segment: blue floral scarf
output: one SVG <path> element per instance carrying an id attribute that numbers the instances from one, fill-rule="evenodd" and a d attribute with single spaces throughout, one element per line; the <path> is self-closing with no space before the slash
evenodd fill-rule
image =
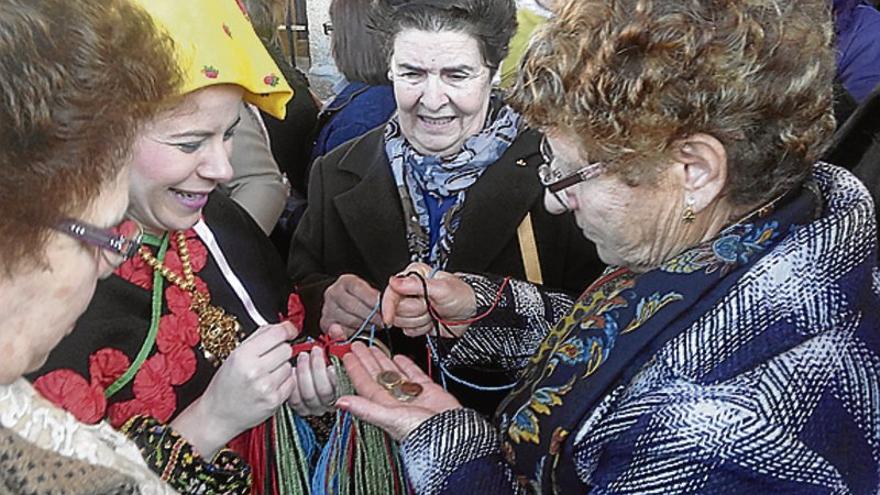
<path id="1" fill-rule="evenodd" d="M 624 268 L 610 269 L 579 297 L 567 315 L 560 319 L 541 344 L 515 389 L 498 408 L 498 418 L 502 431 L 502 453 L 517 474 L 519 482 L 543 493 L 572 490 L 582 494 L 586 489 L 573 469 L 574 463 L 559 461 L 573 456 L 570 433 L 576 430 L 583 419 L 613 387 L 630 379 L 660 347 L 688 327 L 715 304 L 752 265 L 790 233 L 818 216 L 821 196 L 810 186 L 789 193 L 778 201 L 776 210 L 762 209 L 745 223 L 736 224 L 722 231 L 716 238 L 681 253 L 650 272 L 638 274 Z"/>
<path id="2" fill-rule="evenodd" d="M 515 140 L 523 127 L 522 117 L 494 96 L 487 117 L 487 123 L 482 131 L 466 140 L 460 152 L 450 157 L 424 156 L 417 152 L 402 135 L 397 115 L 393 116 L 387 125 L 385 133 L 385 148 L 401 200 L 406 224 L 408 246 L 412 261 L 422 262 L 444 269 L 452 249 L 454 234 L 460 223 L 460 214 L 468 190 L 489 166 L 496 162 Z M 429 195 L 440 200 L 453 199 L 454 203 L 443 215 L 437 242 L 432 248 L 430 244 L 430 218 L 424 195 Z"/>

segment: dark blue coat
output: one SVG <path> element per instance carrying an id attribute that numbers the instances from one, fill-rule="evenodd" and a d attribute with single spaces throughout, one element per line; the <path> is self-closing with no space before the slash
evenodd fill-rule
<path id="1" fill-rule="evenodd" d="M 838 57 L 838 77 L 846 89 L 858 102 L 862 102 L 880 82 L 880 11 L 863 1 L 847 0 L 834 0 L 835 30 L 837 35 Z"/>
<path id="2" fill-rule="evenodd" d="M 311 156 L 312 161 L 324 155 L 339 145 L 361 135 L 374 128 L 386 123 L 396 109 L 396 102 L 394 98 L 393 89 L 390 85 L 371 86 L 361 82 L 350 82 L 323 111 L 319 120 L 324 122 L 316 139 Z"/>

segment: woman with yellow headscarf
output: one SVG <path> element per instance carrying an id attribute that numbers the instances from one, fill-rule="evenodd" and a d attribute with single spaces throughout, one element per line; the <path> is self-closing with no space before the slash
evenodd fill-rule
<path id="1" fill-rule="evenodd" d="M 153 470 L 183 493 L 250 493 L 253 478 L 260 492 L 277 493 L 279 484 L 305 479 L 308 470 L 288 457 L 282 464 L 273 462 L 273 452 L 298 451 L 296 431 L 306 428 L 283 404 L 296 385 L 290 361 L 292 351 L 287 342 L 298 335 L 297 327 L 287 319 L 302 313 L 290 310 L 285 270 L 269 241 L 247 213 L 214 189 L 231 178 L 233 172 L 228 159 L 242 99 L 281 119 L 292 92 L 251 27 L 247 15 L 234 0 L 136 0 L 175 43 L 175 55 L 185 80 L 179 94 L 137 137 L 132 159 L 128 219 L 143 230 L 143 243 L 138 252 L 98 285 L 93 301 L 72 334 L 63 340 L 42 368 L 32 376 L 38 391 L 85 422 L 94 423 L 105 419 L 135 440 Z M 232 445 L 246 454 L 251 466 L 225 447 Z M 277 466 L 281 472 L 265 469 L 266 465 Z"/>

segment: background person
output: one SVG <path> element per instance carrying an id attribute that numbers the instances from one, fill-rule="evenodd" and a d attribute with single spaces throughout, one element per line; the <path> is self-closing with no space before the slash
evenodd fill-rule
<path id="1" fill-rule="evenodd" d="M 857 103 L 863 102 L 867 97 L 880 83 L 880 13 L 877 8 L 862 0 L 833 0 L 832 5 L 835 21 L 835 31 L 837 47 L 838 78 Z"/>
<path id="2" fill-rule="evenodd" d="M 311 153 L 312 162 L 342 144 L 386 123 L 396 109 L 393 90 L 388 79 L 386 48 L 381 37 L 370 28 L 368 17 L 372 2 L 368 0 L 334 0 L 330 3 L 329 14 L 332 27 L 331 38 L 331 50 L 335 65 L 345 78 L 332 101 L 321 110 L 318 121 L 318 131 Z"/>
<path id="3" fill-rule="evenodd" d="M 283 211 L 290 193 L 290 185 L 283 175 L 273 156 L 266 127 L 258 107 L 242 102 L 240 111 L 239 122 L 232 140 L 232 153 L 229 158 L 233 171 L 233 177 L 220 188 L 233 200 L 246 210 L 266 235 L 271 234 Z"/>
<path id="4" fill-rule="evenodd" d="M 505 88 L 512 86 L 515 81 L 519 63 L 535 30 L 539 28 L 554 12 L 562 4 L 561 0 L 519 0 L 517 4 L 517 30 L 510 42 L 509 53 L 502 63 L 500 69 L 501 86 Z"/>

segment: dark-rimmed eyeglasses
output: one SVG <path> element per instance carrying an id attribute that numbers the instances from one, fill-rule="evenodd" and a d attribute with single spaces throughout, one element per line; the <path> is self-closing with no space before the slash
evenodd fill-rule
<path id="1" fill-rule="evenodd" d="M 544 163 L 538 167 L 538 173 L 540 182 L 545 188 L 559 203 L 566 210 L 570 209 L 567 202 L 564 199 L 561 194 L 563 190 L 596 177 L 605 171 L 607 166 L 602 162 L 598 162 L 590 163 L 569 174 L 563 174 L 560 170 L 551 168 L 551 165 L 554 160 L 553 152 L 545 135 L 540 142 L 539 150 Z"/>
<path id="2" fill-rule="evenodd" d="M 143 236 L 142 228 L 135 222 L 127 220 L 112 228 L 102 228 L 74 219 L 64 219 L 54 229 L 89 245 L 99 247 L 105 255 L 105 259 L 112 265 L 117 266 L 135 255 L 140 247 Z"/>

